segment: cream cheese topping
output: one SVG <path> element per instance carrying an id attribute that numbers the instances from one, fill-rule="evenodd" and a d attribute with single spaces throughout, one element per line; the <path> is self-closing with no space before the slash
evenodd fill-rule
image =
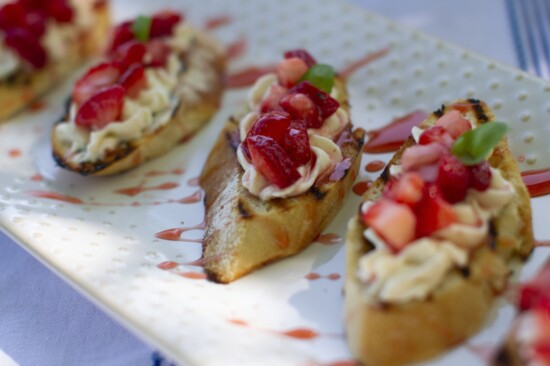
<path id="1" fill-rule="evenodd" d="M 323 174 L 333 169 L 337 163 L 343 160 L 341 149 L 331 140 L 340 133 L 349 122 L 349 114 L 341 107 L 326 119 L 321 127 L 317 129 L 309 128 L 308 132 L 311 148 L 316 157 L 313 167 L 311 161 L 297 169 L 301 177 L 291 185 L 283 189 L 267 181 L 246 158 L 240 145 L 237 150 L 237 158 L 244 171 L 242 182 L 243 186 L 252 194 L 263 200 L 269 200 L 275 198 L 285 198 L 295 196 L 308 191 Z M 239 122 L 239 139 L 243 142 L 256 119 L 260 116 L 259 107 L 268 94 L 272 86 L 277 85 L 277 76 L 273 74 L 267 74 L 258 79 L 248 93 L 247 103 L 250 110 Z M 337 93 L 334 87 L 332 95 Z"/>
<path id="2" fill-rule="evenodd" d="M 21 62 L 16 54 L 10 49 L 4 45 L 2 36 L 0 38 L 0 81 L 4 80 L 18 70 L 21 65 Z"/>

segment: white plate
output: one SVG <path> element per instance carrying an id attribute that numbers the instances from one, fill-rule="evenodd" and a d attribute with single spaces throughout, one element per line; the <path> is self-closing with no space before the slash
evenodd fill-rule
<path id="1" fill-rule="evenodd" d="M 21 115 L 0 127 L 0 224 L 9 235 L 116 319 L 178 362 L 205 365 L 328 365 L 352 359 L 345 342 L 342 321 L 342 276 L 344 272 L 343 241 L 329 245 L 316 243 L 299 255 L 267 267 L 227 286 L 182 276 L 177 273 L 200 272 L 200 268 L 185 264 L 167 271 L 156 267 L 164 261 L 190 262 L 200 257 L 200 243 L 161 240 L 154 235 L 168 229 L 196 226 L 202 222 L 204 211 L 201 201 L 186 204 L 177 201 L 185 197 L 197 197 L 196 180 L 214 139 L 225 120 L 240 105 L 246 91 L 231 91 L 226 94 L 222 108 L 211 123 L 187 144 L 179 146 L 167 155 L 126 174 L 109 178 L 83 178 L 56 168 L 50 157 L 48 135 L 52 124 L 61 113 L 64 98 L 70 89 L 70 81 L 46 97 L 46 109 Z M 371 129 L 416 109 L 434 110 L 441 104 L 462 97 L 474 97 L 486 100 L 500 118 L 512 126 L 511 144 L 523 170 L 545 168 L 550 154 L 550 130 L 546 121 L 550 118 L 550 85 L 516 70 L 506 68 L 417 32 L 404 29 L 387 20 L 337 1 L 293 1 L 263 2 L 248 0 L 225 2 L 206 0 L 184 4 L 178 1 L 121 1 L 114 1 L 116 18 L 120 19 L 167 6 L 187 11 L 189 20 L 199 24 L 209 17 L 230 14 L 235 20 L 214 33 L 227 45 L 245 35 L 249 46 L 245 55 L 231 65 L 231 69 L 277 62 L 285 49 L 306 47 L 320 60 L 340 69 L 368 53 L 391 45 L 388 55 L 354 73 L 349 82 L 354 121 L 357 126 Z M 484 330 L 469 342 L 479 348 L 493 345 L 501 339 L 513 316 L 513 308 L 502 301 Z M 445 365 L 484 364 L 474 348 L 463 345 L 429 364 Z M 344 237 L 347 220 L 356 212 L 359 198 L 350 193 L 344 208 L 325 232 Z M 536 237 L 541 240 L 550 238 L 550 228 L 542 221 L 549 213 L 549 196 L 533 200 Z M 131 198 L 115 192 L 119 189 L 138 186 L 154 187 L 165 183 L 177 183 L 167 190 L 148 190 Z M 83 205 L 32 196 L 30 191 L 55 192 L 80 199 Z M 530 259 L 522 278 L 531 274 L 547 256 L 547 251 L 540 247 Z M 201 239 L 202 230 L 183 232 L 181 238 Z M 389 156 L 364 156 L 363 166 L 370 160 Z M 375 177 L 362 171 L 360 180 Z M 318 279 L 305 278 L 310 273 L 320 274 Z"/>

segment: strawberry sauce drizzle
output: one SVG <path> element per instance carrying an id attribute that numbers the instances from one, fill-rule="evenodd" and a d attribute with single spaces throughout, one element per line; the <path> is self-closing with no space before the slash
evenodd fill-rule
<path id="1" fill-rule="evenodd" d="M 369 54 L 345 67 L 344 69 L 340 71 L 339 76 L 345 79 L 349 78 L 353 73 L 359 69 L 380 58 L 386 55 L 389 51 L 389 47 L 387 47 L 370 54 Z"/>
<path id="2" fill-rule="evenodd" d="M 37 182 L 43 181 L 45 179 L 39 174 L 35 174 L 30 177 L 31 182 L 32 181 Z"/>
<path id="3" fill-rule="evenodd" d="M 191 204 L 200 202 L 202 198 L 202 191 L 199 190 L 188 196 L 178 199 L 166 199 L 162 201 L 157 201 L 141 203 L 136 201 L 129 203 L 116 203 L 94 202 L 85 202 L 78 198 L 64 195 L 59 193 L 46 191 L 28 191 L 27 194 L 31 196 L 50 199 L 75 204 L 81 204 L 91 206 L 120 207 L 156 206 L 160 205 L 177 203 L 182 204 Z"/>
<path id="4" fill-rule="evenodd" d="M 134 187 L 125 188 L 116 190 L 113 192 L 116 193 L 126 195 L 132 197 L 146 191 L 163 190 L 168 190 L 173 189 L 179 187 L 179 184 L 174 182 L 167 182 L 157 185 L 158 186 L 145 187 L 143 183 L 138 186 Z"/>
<path id="5" fill-rule="evenodd" d="M 371 154 L 392 152 L 398 150 L 401 146 L 411 134 L 412 127 L 416 126 L 427 118 L 429 114 L 423 111 L 414 111 L 404 116 L 396 119 L 385 126 L 375 130 L 367 131 L 369 141 L 364 145 L 363 150 L 366 153 L 371 153 Z"/>
<path id="6" fill-rule="evenodd" d="M 146 173 L 145 176 L 150 177 L 166 175 L 183 175 L 185 172 L 185 170 L 181 168 L 177 168 L 167 171 L 161 171 L 153 170 Z"/>
<path id="7" fill-rule="evenodd" d="M 315 242 L 326 245 L 331 245 L 339 243 L 343 240 L 342 239 L 338 234 L 332 233 L 324 233 L 326 234 L 321 234 L 313 241 Z"/>
<path id="8" fill-rule="evenodd" d="M 9 150 L 8 151 L 8 156 L 11 158 L 17 158 L 21 156 L 23 154 L 21 150 L 17 148 L 13 148 Z"/>
<path id="9" fill-rule="evenodd" d="M 270 65 L 266 66 L 260 67 L 253 66 L 246 68 L 230 74 L 226 76 L 225 84 L 227 88 L 234 89 L 246 87 L 253 85 L 258 78 L 267 74 L 275 72 L 276 68 L 276 65 Z"/>
<path id="10" fill-rule="evenodd" d="M 187 272 L 177 273 L 179 276 L 190 279 L 197 280 L 203 280 L 207 278 L 207 275 L 204 273 L 200 272 L 196 272 L 190 271 L 192 272 Z"/>
<path id="11" fill-rule="evenodd" d="M 377 172 L 381 170 L 385 167 L 386 163 L 384 161 L 378 160 L 374 160 L 370 162 L 365 166 L 365 171 L 370 172 Z"/>
<path id="12" fill-rule="evenodd" d="M 231 16 L 227 15 L 220 15 L 220 16 L 209 18 L 205 21 L 204 25 L 204 29 L 208 31 L 210 31 L 227 25 L 233 22 L 233 18 Z"/>
<path id="13" fill-rule="evenodd" d="M 341 337 L 341 335 L 331 334 L 321 334 L 314 330 L 307 328 L 296 328 L 287 330 L 279 331 L 265 329 L 259 328 L 254 328 L 256 329 L 271 333 L 273 333 L 288 337 L 300 340 L 311 340 L 323 336 L 332 336 Z M 234 319 L 228 319 L 228 322 L 235 325 L 240 326 L 252 328 L 246 321 L 239 319 L 232 318 Z"/>
<path id="14" fill-rule="evenodd" d="M 550 240 L 536 240 L 534 244 L 535 247 L 550 247 Z"/>
<path id="15" fill-rule="evenodd" d="M 239 58 L 242 57 L 246 50 L 248 44 L 246 38 L 242 37 L 232 43 L 228 45 L 228 46 L 226 50 L 226 57 L 230 60 L 234 60 Z"/>
<path id="16" fill-rule="evenodd" d="M 187 185 L 191 187 L 198 187 L 200 183 L 200 177 L 196 177 L 192 178 L 187 181 Z"/>
<path id="17" fill-rule="evenodd" d="M 359 196 L 363 196 L 364 194 L 369 188 L 372 183 L 372 181 L 371 180 L 367 180 L 365 181 L 361 181 L 356 183 L 352 188 L 353 193 Z"/>
<path id="18" fill-rule="evenodd" d="M 172 261 L 166 261 L 157 265 L 157 268 L 164 270 L 169 270 L 175 268 L 179 265 L 179 263 Z"/>
<path id="19" fill-rule="evenodd" d="M 207 275 L 203 272 L 189 271 L 184 272 L 171 272 L 177 275 L 182 277 L 195 280 L 199 280 L 206 279 Z M 202 265 L 184 263 L 180 263 L 172 261 L 166 261 L 157 265 L 158 269 L 169 271 L 176 268 L 181 265 L 192 265 L 202 267 Z M 197 263 L 200 260 L 192 261 Z"/>
<path id="20" fill-rule="evenodd" d="M 531 197 L 537 197 L 549 194 L 550 192 L 550 168 L 545 169 L 525 171 L 521 173 L 523 180 L 527 187 Z"/>
<path id="21" fill-rule="evenodd" d="M 319 275 L 321 274 L 315 272 L 311 272 L 304 276 L 306 279 L 311 280 L 317 280 L 323 278 L 334 281 L 339 280 L 341 277 L 341 275 L 337 273 L 331 273 L 327 275 Z"/>
<path id="22" fill-rule="evenodd" d="M 205 230 L 205 222 L 192 227 L 175 228 L 162 231 L 155 234 L 155 237 L 161 239 L 170 241 L 191 242 L 197 243 L 201 243 L 204 241 L 201 239 L 186 239 L 180 237 L 183 232 L 195 230 Z"/>

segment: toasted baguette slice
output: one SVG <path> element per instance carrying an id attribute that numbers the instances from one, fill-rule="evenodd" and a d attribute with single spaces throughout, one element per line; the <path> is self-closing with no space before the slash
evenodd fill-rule
<path id="1" fill-rule="evenodd" d="M 328 181 L 314 186 L 306 193 L 290 198 L 263 201 L 249 193 L 241 182 L 243 171 L 237 159 L 235 138 L 238 134 L 238 120 L 230 117 L 209 156 L 200 178 L 200 182 L 205 192 L 206 220 L 206 228 L 203 247 L 204 268 L 210 279 L 223 283 L 228 283 L 270 262 L 296 254 L 309 245 L 331 221 L 342 206 L 344 197 L 357 176 L 365 131 L 357 130 L 352 132 L 351 125 L 347 126 L 340 139 L 344 158 L 350 161 L 350 165 L 343 177 L 336 181 Z M 344 83 L 337 78 L 336 85 L 341 106 L 349 112 L 349 105 Z"/>
<path id="2" fill-rule="evenodd" d="M 179 101 L 172 113 L 170 120 L 160 127 L 150 132 L 145 133 L 139 138 L 128 141 L 122 141 L 113 149 L 109 150 L 101 160 L 93 161 L 76 162 L 70 158 L 70 144 L 64 144 L 58 136 L 54 127 L 52 134 L 53 157 L 60 166 L 83 175 L 91 175 L 98 176 L 115 174 L 135 167 L 150 159 L 164 154 L 179 143 L 188 139 L 206 123 L 218 111 L 224 87 L 225 54 L 221 46 L 210 36 L 197 30 L 195 40 L 188 51 L 180 55 L 184 68 L 180 74 L 176 91 L 176 97 Z M 68 120 L 70 106 L 67 106 L 66 115 L 57 123 L 62 123 Z"/>
<path id="3" fill-rule="evenodd" d="M 533 241 L 529 195 L 523 183 L 516 163 L 508 148 L 507 140 L 503 139 L 495 148 L 489 160 L 490 165 L 501 173 L 514 186 L 516 193 L 512 201 L 503 209 L 502 214 L 489 224 L 493 231 L 492 240 L 488 234 L 487 242 L 472 252 L 466 269 L 455 269 L 446 275 L 442 284 L 425 300 L 416 300 L 404 303 L 375 303 L 364 301 L 364 286 L 357 277 L 359 259 L 375 247 L 362 235 L 366 228 L 358 214 L 350 221 L 347 236 L 347 265 L 345 287 L 345 322 L 348 342 L 353 354 L 366 365 L 399 365 L 426 359 L 462 342 L 481 328 L 496 296 L 505 288 L 510 271 L 508 264 L 514 258 L 526 259 L 533 247 Z M 494 120 L 494 116 L 484 103 L 474 100 L 459 100 L 453 104 L 466 111 L 467 118 L 476 125 Z M 412 136 L 394 156 L 382 174 L 365 194 L 365 200 L 375 200 L 381 196 L 384 187 L 390 177 L 389 170 L 391 165 L 399 164 L 404 150 L 415 143 Z M 443 107 L 434 113 L 420 126 L 425 128 L 433 125 L 448 107 Z"/>
<path id="4" fill-rule="evenodd" d="M 100 52 L 107 38 L 110 24 L 110 12 L 107 0 L 74 0 L 75 9 L 80 12 L 86 12 L 86 17 L 93 17 L 89 21 L 92 25 L 82 30 L 75 40 L 66 40 L 65 44 L 68 48 L 67 53 L 62 62 L 50 62 L 42 69 L 31 71 L 19 71 L 5 80 L 0 82 L 0 122 L 27 107 L 30 103 L 50 90 L 66 78 L 79 67 L 91 56 Z"/>

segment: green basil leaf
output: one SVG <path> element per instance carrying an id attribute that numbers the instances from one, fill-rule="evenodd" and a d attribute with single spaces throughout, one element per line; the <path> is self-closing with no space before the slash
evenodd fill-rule
<path id="1" fill-rule="evenodd" d="M 505 135 L 508 130 L 507 124 L 501 122 L 495 121 L 483 124 L 465 133 L 457 138 L 452 147 L 452 152 L 460 161 L 466 165 L 475 165 L 484 160 L 491 151 Z"/>
<path id="2" fill-rule="evenodd" d="M 151 27 L 152 19 L 151 17 L 141 15 L 136 18 L 132 24 L 131 28 L 134 35 L 137 40 L 143 42 L 147 42 L 150 38 L 150 31 Z"/>
<path id="3" fill-rule="evenodd" d="M 330 93 L 334 84 L 335 72 L 332 66 L 324 64 L 315 64 L 309 68 L 299 81 L 308 81 L 312 83 L 315 87 L 328 93 Z"/>

